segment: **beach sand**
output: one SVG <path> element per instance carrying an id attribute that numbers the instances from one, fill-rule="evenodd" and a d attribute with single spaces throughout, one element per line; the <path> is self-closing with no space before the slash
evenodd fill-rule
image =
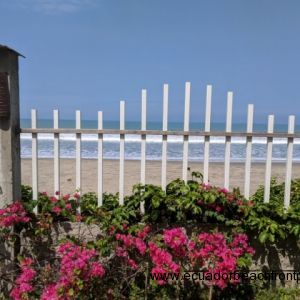
<path id="1" fill-rule="evenodd" d="M 91 192 L 97 192 L 97 160 L 91 159 L 82 159 L 82 193 Z M 109 192 L 114 193 L 118 192 L 119 180 L 119 160 L 104 160 L 103 173 L 104 178 L 103 185 L 104 192 Z M 54 194 L 53 165 L 53 159 L 39 159 L 38 165 L 39 169 L 38 177 L 39 181 L 39 191 Z M 61 159 L 60 163 L 61 185 L 61 193 L 75 193 L 75 159 Z M 140 161 L 127 160 L 125 163 L 125 195 L 130 194 L 133 185 L 139 182 L 140 174 Z M 230 188 L 235 187 L 239 187 L 243 193 L 244 188 L 244 163 L 231 163 L 230 174 Z M 159 185 L 161 181 L 161 161 L 146 161 L 146 182 Z M 251 194 L 256 190 L 258 186 L 264 184 L 265 163 L 253 163 L 251 169 Z M 223 187 L 224 181 L 224 163 L 210 163 L 209 170 L 209 180 L 211 184 Z M 167 164 L 167 182 L 181 177 L 182 171 L 182 162 L 169 161 Z M 32 185 L 31 180 L 31 159 L 22 159 L 22 184 Z M 276 176 L 280 181 L 284 181 L 285 175 L 285 163 L 272 163 L 272 176 Z M 190 171 L 203 171 L 203 163 L 189 162 Z M 293 178 L 300 178 L 300 164 L 293 164 Z"/>

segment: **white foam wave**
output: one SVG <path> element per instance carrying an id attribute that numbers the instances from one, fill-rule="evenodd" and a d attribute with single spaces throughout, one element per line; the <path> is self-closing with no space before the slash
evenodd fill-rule
<path id="1" fill-rule="evenodd" d="M 106 134 L 103 138 L 105 142 L 119 143 L 120 139 L 119 135 Z M 98 136 L 94 134 L 82 134 L 82 141 L 87 142 L 97 142 Z M 125 135 L 125 141 L 131 143 L 138 143 L 141 141 L 141 137 L 137 135 Z M 147 143 L 162 143 L 162 137 L 155 135 L 148 135 L 147 138 Z M 76 135 L 74 134 L 60 134 L 60 141 L 76 141 Z M 183 137 L 181 136 L 168 136 L 168 143 L 183 143 Z M 204 143 L 204 137 L 195 137 L 191 136 L 189 139 L 189 144 L 195 144 Z M 213 144 L 225 144 L 225 137 L 211 137 L 210 142 Z M 55 138 L 53 134 L 39 134 L 37 139 L 42 140 L 51 141 Z M 244 137 L 232 137 L 232 144 L 246 144 L 246 138 Z M 264 138 L 257 137 L 253 139 L 253 144 L 266 144 L 268 139 Z M 287 144 L 287 139 L 283 138 L 274 138 L 273 144 Z M 31 134 L 24 134 L 24 132 L 21 136 L 21 140 L 31 140 Z M 300 139 L 295 139 L 294 144 L 300 144 Z"/>

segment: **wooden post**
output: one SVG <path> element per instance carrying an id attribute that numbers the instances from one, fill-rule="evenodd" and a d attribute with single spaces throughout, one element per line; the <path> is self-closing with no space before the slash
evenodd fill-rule
<path id="1" fill-rule="evenodd" d="M 17 200 L 21 200 L 21 175 L 20 152 L 20 122 L 19 99 L 18 61 L 19 54 L 14 50 L 0 44 L 0 73 L 2 79 L 0 85 L 0 103 L 4 102 L 8 103 L 9 111 L 5 113 L 1 112 L 5 107 L 0 106 L 0 208 Z M 5 90 L 8 90 L 5 96 Z"/>

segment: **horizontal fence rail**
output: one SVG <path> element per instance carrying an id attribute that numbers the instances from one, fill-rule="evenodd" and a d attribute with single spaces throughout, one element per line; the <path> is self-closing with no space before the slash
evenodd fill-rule
<path id="1" fill-rule="evenodd" d="M 290 196 L 292 175 L 293 149 L 294 139 L 300 139 L 300 133 L 295 133 L 295 116 L 289 116 L 287 132 L 274 132 L 274 115 L 268 115 L 268 126 L 266 132 L 253 132 L 254 105 L 248 104 L 247 127 L 246 132 L 238 132 L 232 131 L 233 103 L 233 92 L 227 92 L 227 105 L 225 131 L 211 131 L 212 100 L 212 86 L 208 85 L 206 89 L 204 130 L 190 130 L 190 111 L 191 85 L 188 81 L 185 85 L 183 130 L 168 130 L 169 85 L 164 84 L 162 102 L 162 130 L 147 130 L 147 92 L 144 88 L 141 93 L 141 125 L 140 130 L 125 129 L 125 101 L 120 101 L 120 120 L 119 129 L 103 129 L 103 111 L 98 111 L 98 126 L 94 129 L 83 129 L 81 125 L 81 111 L 76 111 L 75 128 L 59 128 L 59 110 L 53 110 L 53 128 L 37 128 L 37 110 L 31 110 L 31 128 L 21 128 L 21 133 L 32 134 L 32 178 L 33 198 L 37 200 L 39 187 L 38 176 L 38 134 L 54 134 L 54 140 L 54 192 L 60 191 L 60 134 L 76 134 L 75 145 L 76 153 L 75 157 L 76 189 L 80 198 L 81 183 L 82 135 L 87 134 L 97 134 L 97 166 L 98 206 L 103 205 L 103 175 L 105 171 L 103 167 L 103 153 L 104 135 L 113 134 L 119 136 L 119 202 L 122 206 L 124 202 L 124 183 L 125 139 L 126 135 L 136 135 L 141 137 L 140 184 L 146 184 L 146 161 L 147 135 L 162 136 L 161 172 L 161 187 L 166 190 L 168 136 L 182 136 L 183 149 L 182 162 L 182 179 L 187 182 L 188 157 L 190 137 L 204 137 L 203 172 L 203 182 L 207 184 L 209 180 L 209 170 L 211 137 L 224 137 L 224 187 L 229 190 L 230 182 L 230 167 L 232 138 L 237 137 L 244 137 L 246 144 L 244 186 L 244 195 L 249 200 L 250 194 L 252 153 L 253 138 L 263 138 L 267 139 L 266 149 L 264 203 L 269 202 L 272 164 L 273 141 L 277 138 L 284 138 L 287 142 L 287 148 L 285 176 L 284 208 L 288 208 L 290 204 Z M 141 212 L 144 213 L 144 203 L 141 203 Z"/>
<path id="2" fill-rule="evenodd" d="M 267 132 L 231 132 L 213 131 L 209 132 L 203 131 L 177 131 L 168 130 L 164 131 L 160 130 L 134 130 L 104 129 L 100 130 L 96 129 L 82 129 L 62 128 L 58 129 L 48 128 L 36 128 L 38 129 L 30 128 L 22 128 L 20 132 L 23 133 L 40 133 L 42 134 L 47 133 L 52 134 L 56 133 L 63 134 L 74 134 L 78 133 L 83 134 L 113 134 L 117 135 L 121 134 L 130 135 L 156 135 L 165 136 L 163 135 L 172 136 L 196 136 L 219 137 L 249 137 L 272 138 L 287 138 L 300 139 L 300 133 L 295 133 L 275 132 L 271 133 Z"/>

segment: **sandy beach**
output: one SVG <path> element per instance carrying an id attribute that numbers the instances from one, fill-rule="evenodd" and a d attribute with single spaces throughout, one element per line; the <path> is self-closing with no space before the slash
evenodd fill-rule
<path id="1" fill-rule="evenodd" d="M 97 191 L 97 160 L 89 159 L 82 159 L 82 192 Z M 119 160 L 104 160 L 104 176 L 103 187 L 105 192 L 110 192 L 115 193 L 118 191 L 119 177 Z M 61 192 L 66 193 L 71 193 L 75 191 L 75 159 L 61 159 Z M 49 159 L 39 159 L 39 190 L 47 192 L 51 194 L 54 192 L 53 181 L 53 160 Z M 140 161 L 127 160 L 125 163 L 125 195 L 130 193 L 133 185 L 139 182 L 140 174 Z M 147 161 L 146 166 L 146 182 L 159 185 L 161 180 L 161 161 Z M 253 163 L 251 171 L 251 194 L 255 191 L 259 185 L 264 184 L 265 163 Z M 231 163 L 231 174 L 230 187 L 239 187 L 243 192 L 244 180 L 244 163 Z M 214 185 L 223 186 L 224 178 L 224 163 L 210 163 L 209 181 Z M 169 161 L 167 164 L 167 182 L 181 177 L 182 171 L 182 162 Z M 31 159 L 22 159 L 22 183 L 31 185 Z M 282 182 L 285 177 L 285 163 L 273 163 L 272 168 L 272 176 L 276 176 Z M 198 171 L 202 172 L 203 168 L 202 163 L 196 163 L 192 162 L 188 164 L 192 171 Z M 300 164 L 293 164 L 293 178 L 300 177 Z"/>

